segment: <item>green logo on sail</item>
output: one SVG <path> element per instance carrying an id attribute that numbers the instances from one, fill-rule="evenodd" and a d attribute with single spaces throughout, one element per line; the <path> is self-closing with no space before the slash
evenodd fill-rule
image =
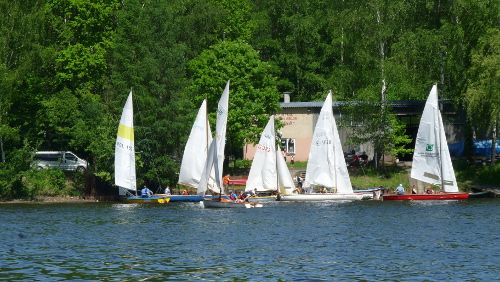
<path id="1" fill-rule="evenodd" d="M 426 147 L 426 151 L 428 152 L 432 152 L 433 150 L 434 144 L 427 144 Z"/>

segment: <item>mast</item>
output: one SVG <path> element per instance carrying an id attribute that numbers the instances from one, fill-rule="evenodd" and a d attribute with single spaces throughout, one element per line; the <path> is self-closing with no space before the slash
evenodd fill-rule
<path id="1" fill-rule="evenodd" d="M 222 183 L 221 183 L 219 175 L 220 175 L 218 163 L 218 157 L 217 146 L 215 146 L 215 150 L 214 152 L 216 160 L 215 172 L 216 178 L 217 179 L 219 180 L 219 185 L 222 187 L 218 187 L 219 189 L 219 196 L 218 201 L 221 202 L 222 198 L 222 194 L 223 188 L 222 188 L 224 184 L 222 180 Z M 215 144 L 217 144 L 217 136 L 215 136 L 214 140 L 216 141 Z M 216 182 L 217 184 L 217 181 Z"/>
<path id="2" fill-rule="evenodd" d="M 208 133 L 210 129 L 209 130 L 208 113 L 208 95 L 209 94 L 205 93 L 205 107 L 206 105 L 205 112 L 205 129 L 206 147 L 206 156 L 205 160 L 207 160 L 209 156 L 209 142 Z M 207 189 L 209 185 L 207 180 Z M 206 194 L 206 189 L 205 192 Z M 210 176 L 210 173 L 209 174 Z"/>
<path id="3" fill-rule="evenodd" d="M 442 123 L 441 112 L 440 110 L 441 106 L 439 102 L 439 99 L 437 99 L 437 118 L 438 122 L 439 150 L 438 160 L 440 168 L 440 172 L 441 190 L 444 191 L 444 187 L 443 170 L 442 151 L 442 144 L 441 127 Z M 436 98 L 438 98 L 437 88 L 436 86 Z"/>
<path id="4" fill-rule="evenodd" d="M 280 144 L 276 145 L 277 140 L 276 135 L 276 130 L 273 124 L 274 132 L 273 131 L 274 135 L 275 149 L 276 147 L 275 154 L 275 159 L 276 177 L 276 181 L 277 199 L 278 201 L 281 199 L 279 185 L 279 177 L 278 160 L 278 151 L 277 149 L 280 148 L 281 149 L 279 146 L 279 145 Z M 273 117 L 273 122 L 274 124 L 274 119 Z M 280 140 L 281 142 L 281 137 Z"/>
<path id="5" fill-rule="evenodd" d="M 332 141 L 333 148 L 334 166 L 335 187 L 335 192 L 339 191 L 338 190 L 338 178 L 337 174 L 336 157 L 336 152 L 335 154 L 336 149 L 334 140 L 330 140 Z M 334 114 L 333 111 L 333 94 L 331 89 L 330 92 L 332 100 L 332 118 Z M 333 125 L 334 119 L 332 119 L 332 127 Z M 333 136 L 335 136 L 335 132 L 333 132 Z M 332 128 L 333 130 L 333 127 Z"/>
<path id="6" fill-rule="evenodd" d="M 208 146 L 209 148 L 208 139 L 209 124 L 208 121 L 208 96 L 205 92 L 205 96 L 206 104 L 205 102 L 206 107 L 205 116 L 205 123 L 206 127 L 205 127 L 206 149 L 206 155 L 208 158 Z"/>

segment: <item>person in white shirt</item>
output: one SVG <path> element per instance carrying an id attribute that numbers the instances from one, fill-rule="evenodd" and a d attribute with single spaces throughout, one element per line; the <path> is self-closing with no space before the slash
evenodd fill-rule
<path id="1" fill-rule="evenodd" d="M 401 183 L 400 185 L 399 183 L 399 185 L 396 189 L 396 194 L 401 195 L 403 195 L 405 193 L 404 188 Z"/>
<path id="2" fill-rule="evenodd" d="M 171 193 L 169 186 L 167 186 L 164 191 L 164 194 L 170 195 Z"/>

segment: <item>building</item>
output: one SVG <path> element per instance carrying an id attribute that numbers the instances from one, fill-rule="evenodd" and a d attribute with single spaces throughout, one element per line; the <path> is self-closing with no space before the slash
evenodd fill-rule
<path id="1" fill-rule="evenodd" d="M 314 128 L 322 106 L 324 102 L 290 102 L 289 97 L 286 93 L 284 102 L 280 103 L 281 113 L 276 115 L 276 119 L 280 119 L 284 125 L 278 133 L 281 137 L 281 148 L 284 152 L 287 162 L 292 160 L 297 161 L 307 161 Z M 465 115 L 463 111 L 457 111 L 450 101 L 443 101 L 442 115 L 445 126 L 445 130 L 452 155 L 463 155 Z M 425 104 L 425 100 L 420 101 L 410 100 L 404 101 L 389 101 L 389 105 L 400 120 L 406 122 L 406 133 L 414 140 L 416 136 L 421 115 Z M 344 153 L 353 150 L 359 153 L 365 151 L 371 160 L 374 154 L 373 146 L 369 144 L 348 145 L 349 132 L 349 128 L 337 126 Z M 333 112 L 338 126 L 343 119 L 341 109 L 344 102 L 334 101 L 333 106 Z M 243 158 L 247 160 L 252 160 L 255 153 L 255 148 L 253 144 L 248 144 L 244 146 Z M 407 156 L 402 156 L 402 159 L 411 160 L 411 155 Z M 414 148 L 414 141 L 407 147 Z"/>

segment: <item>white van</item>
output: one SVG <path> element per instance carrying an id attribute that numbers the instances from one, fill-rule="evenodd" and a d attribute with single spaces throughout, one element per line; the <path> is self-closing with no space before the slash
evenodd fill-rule
<path id="1" fill-rule="evenodd" d="M 73 153 L 69 151 L 39 151 L 35 153 L 34 162 L 34 166 L 38 169 L 54 168 L 58 168 L 63 170 L 84 172 L 87 169 L 88 163 L 86 160 L 80 158 Z"/>

